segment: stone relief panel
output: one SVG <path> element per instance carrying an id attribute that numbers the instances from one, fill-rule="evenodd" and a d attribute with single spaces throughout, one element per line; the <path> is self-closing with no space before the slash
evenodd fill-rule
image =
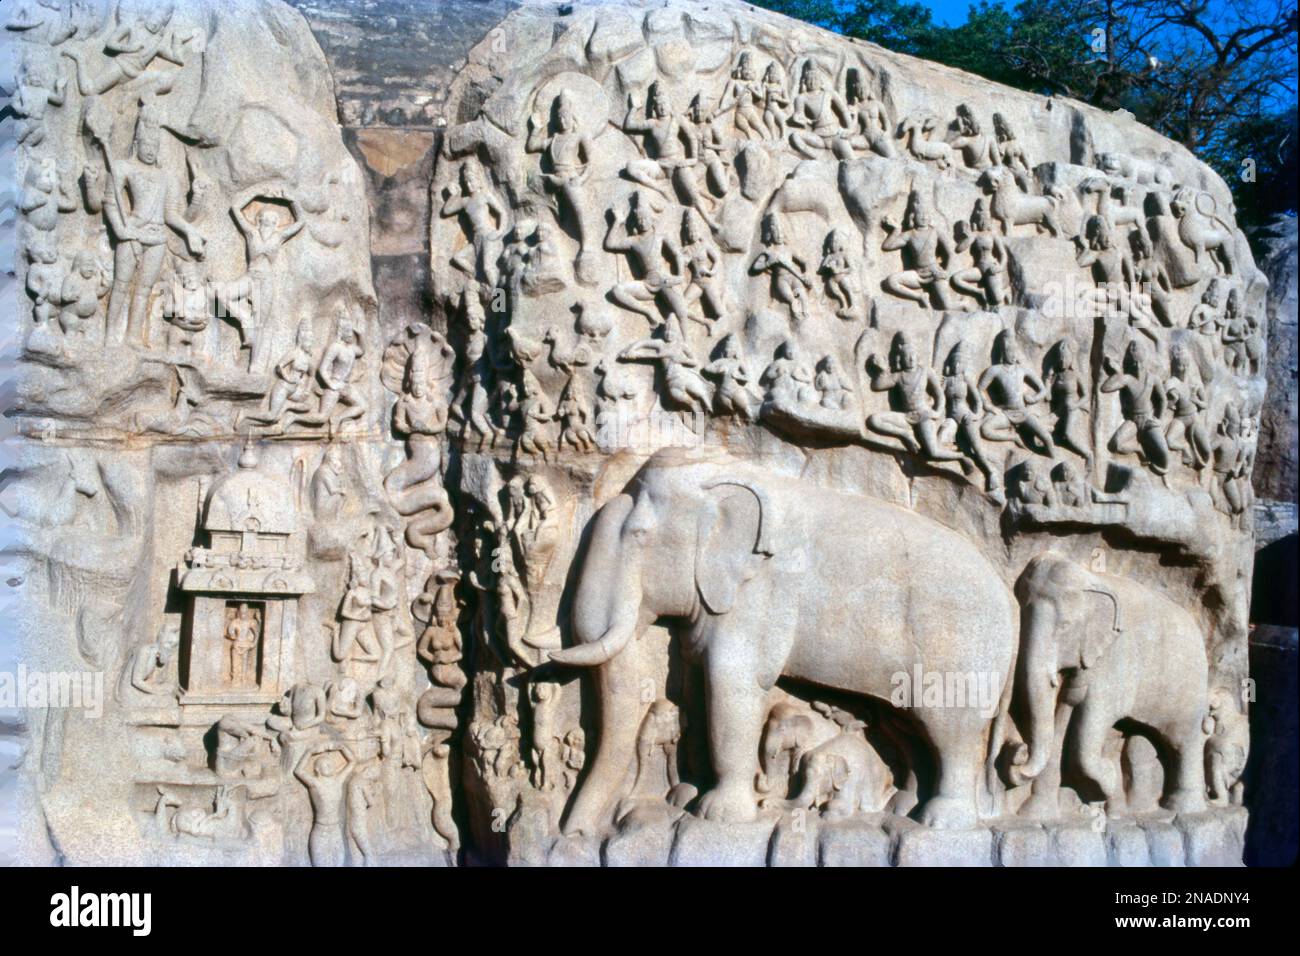
<path id="1" fill-rule="evenodd" d="M 421 655 L 432 655 L 439 689 L 456 683 L 454 568 L 430 544 L 449 519 L 440 480 L 442 414 L 426 399 L 451 379 L 426 327 L 413 328 L 396 342 L 384 331 L 372 283 L 367 200 L 358 167 L 343 145 L 330 73 L 302 16 L 279 2 L 123 3 L 11 3 L 2 14 L 6 55 L 16 74 L 17 332 L 20 360 L 11 398 L 18 462 L 6 475 L 5 510 L 20 532 L 28 667 L 46 672 L 102 671 L 107 683 L 102 717 L 48 709 L 32 731 L 30 817 L 67 861 L 358 864 L 447 861 L 457 847 L 445 770 L 446 713 L 420 696 L 431 689 Z M 393 409 L 389 387 L 409 394 Z M 426 609 L 431 636 L 411 608 Z"/>
<path id="2" fill-rule="evenodd" d="M 110 675 L 102 718 L 45 709 L 27 765 L 34 849 L 75 862 L 310 864 L 1196 864 L 1240 860 L 1249 700 L 1245 637 L 1253 545 L 1251 481 L 1263 388 L 1265 282 L 1234 219 L 1227 186 L 1186 151 L 1125 118 L 992 85 L 736 4 L 522 5 L 473 50 L 450 90 L 431 185 L 429 314 L 390 316 L 374 294 L 366 186 L 339 130 L 332 78 L 302 16 L 276 1 L 41 3 L 6 8 L 3 39 L 14 67 L 19 360 L 11 407 L 19 455 L 1 497 L 18 528 L 29 666 Z"/>
<path id="3" fill-rule="evenodd" d="M 1223 183 L 1182 149 L 1125 120 L 1065 101 L 1022 95 L 753 11 L 669 3 L 556 12 L 525 8 L 505 20 L 506 42 L 479 46 L 450 96 L 459 122 L 447 128 L 433 180 L 432 277 L 459 360 L 450 413 L 461 564 L 473 568 L 466 796 L 474 843 L 509 862 L 990 862 L 1160 859 L 1176 826 L 1193 845 L 1233 846 L 1244 824 L 1218 774 L 1216 705 L 1246 720 L 1245 612 L 1251 553 L 1249 477 L 1259 408 L 1264 291 Z M 941 685 L 988 678 L 984 707 L 953 704 Z"/>

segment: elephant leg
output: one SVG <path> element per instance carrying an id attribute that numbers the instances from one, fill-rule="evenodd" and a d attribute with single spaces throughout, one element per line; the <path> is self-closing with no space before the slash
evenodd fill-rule
<path id="1" fill-rule="evenodd" d="M 1019 810 L 1019 815 L 1036 819 L 1055 819 L 1059 814 L 1059 798 L 1065 737 L 1070 725 L 1073 706 L 1059 702 L 1054 720 L 1054 738 L 1051 757 L 1042 773 L 1032 781 L 1030 796 Z"/>
<path id="2" fill-rule="evenodd" d="M 1109 731 L 1114 722 L 1102 709 L 1090 707 L 1086 703 L 1081 707 L 1076 742 L 1079 767 L 1083 774 L 1097 783 L 1104 795 L 1108 812 L 1115 812 L 1122 809 L 1123 797 L 1121 776 L 1115 761 L 1108 758 L 1104 751 Z"/>
<path id="3" fill-rule="evenodd" d="M 717 780 L 715 787 L 700 798 L 699 810 L 706 819 L 724 822 L 750 822 L 758 816 L 754 783 L 758 767 L 758 753 L 765 710 L 765 691 L 755 677 L 753 664 L 754 648 L 746 646 L 742 634 L 727 642 L 719 634 L 709 650 L 705 666 L 710 749 Z"/>
<path id="4" fill-rule="evenodd" d="M 1206 808 L 1205 792 L 1204 745 L 1205 738 L 1197 721 L 1188 721 L 1189 726 L 1166 734 L 1170 747 L 1173 765 L 1167 773 L 1167 779 L 1172 781 L 1172 786 L 1166 786 L 1166 795 L 1161 802 L 1161 807 L 1181 813 L 1198 812 Z"/>
<path id="5" fill-rule="evenodd" d="M 926 726 L 936 751 L 938 773 L 936 793 L 923 804 L 918 818 L 924 825 L 939 829 L 970 829 L 978 823 L 977 786 L 983 766 L 983 737 L 980 724 L 958 717 L 947 722 L 933 721 Z"/>

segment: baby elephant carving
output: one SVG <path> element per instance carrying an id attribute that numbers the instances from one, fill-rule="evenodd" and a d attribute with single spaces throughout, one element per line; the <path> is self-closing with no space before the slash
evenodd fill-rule
<path id="1" fill-rule="evenodd" d="M 1240 806 L 1243 802 L 1243 787 L 1242 777 L 1246 764 L 1250 740 L 1248 720 L 1235 703 L 1232 692 L 1222 687 L 1215 687 L 1209 695 L 1209 711 L 1202 727 L 1209 736 L 1206 745 L 1205 754 L 1208 795 L 1211 804 Z"/>
<path id="2" fill-rule="evenodd" d="M 802 707 L 785 702 L 779 702 L 772 707 L 765 722 L 759 775 L 755 784 L 764 805 L 786 799 L 791 782 L 797 773 L 803 757 L 807 752 L 835 736 L 839 730 L 831 721 Z"/>
<path id="3" fill-rule="evenodd" d="M 888 767 L 863 736 L 859 725 L 806 752 L 800 763 L 803 785 L 798 795 L 788 802 L 789 808 L 822 809 L 827 819 L 842 819 L 859 812 L 877 812 L 882 810 L 896 791 Z"/>

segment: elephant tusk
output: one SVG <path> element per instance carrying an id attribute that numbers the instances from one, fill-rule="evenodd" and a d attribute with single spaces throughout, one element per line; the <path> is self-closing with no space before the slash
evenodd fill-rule
<path id="1" fill-rule="evenodd" d="M 581 644 L 565 649 L 549 651 L 547 655 L 548 660 L 562 665 L 588 667 L 604 664 L 620 653 L 630 641 L 635 629 L 631 627 L 611 628 L 599 640 L 588 644 Z"/>

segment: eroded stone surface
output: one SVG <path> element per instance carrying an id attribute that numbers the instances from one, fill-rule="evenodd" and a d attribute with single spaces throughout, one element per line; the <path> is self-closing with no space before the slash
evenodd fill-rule
<path id="1" fill-rule="evenodd" d="M 520 865 L 1213 865 L 1240 858 L 1253 464 L 1265 377 L 1265 289 L 1220 180 L 1185 151 L 1124 118 L 995 86 L 736 4 L 622 3 L 476 7 L 465 64 L 441 50 L 427 98 L 385 98 L 352 22 L 305 3 L 335 75 L 299 13 L 273 0 L 111 6 L 69 18 L 32 3 L 4 25 L 19 66 L 20 461 L 5 504 L 22 528 L 29 667 L 107 674 L 104 716 L 48 711 L 23 768 L 29 858 L 57 853 L 70 862 L 307 863 L 509 862 Z M 407 67 L 420 38 L 395 11 L 387 48 Z"/>

